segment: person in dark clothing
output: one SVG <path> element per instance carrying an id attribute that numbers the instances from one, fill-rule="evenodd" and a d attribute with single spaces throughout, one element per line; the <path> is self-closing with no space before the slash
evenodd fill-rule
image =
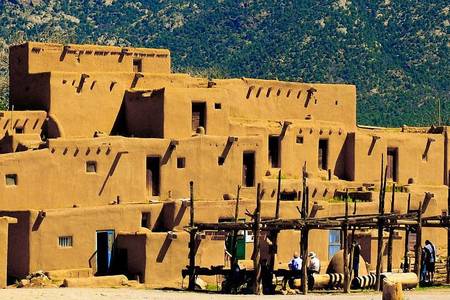
<path id="1" fill-rule="evenodd" d="M 433 282 L 434 278 L 435 269 L 436 257 L 436 249 L 434 245 L 428 240 L 425 241 L 425 246 L 424 248 L 427 254 L 426 266 L 426 270 L 427 278 L 430 282 Z"/>
<path id="2" fill-rule="evenodd" d="M 361 247 L 358 242 L 354 242 L 353 249 L 353 262 L 352 262 L 354 278 L 359 276 L 359 269 L 360 259 Z"/>

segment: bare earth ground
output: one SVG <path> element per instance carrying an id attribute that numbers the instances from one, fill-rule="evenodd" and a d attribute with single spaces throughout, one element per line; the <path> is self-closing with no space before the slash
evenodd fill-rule
<path id="1" fill-rule="evenodd" d="M 195 293 L 172 291 L 149 290 L 141 289 L 120 288 L 116 289 L 108 288 L 103 289 L 99 288 L 94 289 L 88 288 L 49 288 L 47 289 L 6 289 L 0 290 L 0 299 L 3 300 L 44 300 L 64 300 L 86 299 L 91 300 L 107 299 L 118 300 L 171 299 L 184 299 L 188 300 L 207 299 L 249 299 L 280 300 L 285 299 L 338 300 L 381 299 L 381 294 L 369 293 L 354 293 L 349 295 L 337 294 L 309 294 L 308 296 L 294 295 L 259 296 L 245 295 L 222 295 L 211 293 Z M 405 299 L 416 300 L 437 300 L 450 299 L 450 289 L 439 289 L 437 290 L 426 290 L 409 292 L 405 292 Z"/>

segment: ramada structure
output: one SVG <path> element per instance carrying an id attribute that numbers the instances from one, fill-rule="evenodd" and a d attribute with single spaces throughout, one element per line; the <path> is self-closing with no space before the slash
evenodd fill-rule
<path id="1" fill-rule="evenodd" d="M 21 278 L 38 270 L 50 271 L 65 270 L 73 276 L 116 274 L 126 274 L 151 287 L 180 287 L 188 285 L 181 274 L 189 262 L 189 216 L 190 182 L 194 182 L 195 222 L 218 223 L 233 220 L 238 187 L 240 185 L 238 220 L 250 220 L 248 212 L 255 211 L 256 185 L 261 185 L 261 220 L 274 218 L 277 196 L 280 200 L 279 219 L 299 219 L 298 207 L 302 196 L 302 169 L 306 166 L 310 205 L 321 208 L 315 211 L 317 217 L 344 215 L 344 195 L 356 200 L 356 214 L 378 213 L 382 155 L 387 166 L 388 189 L 396 182 L 395 212 L 406 213 L 408 196 L 413 210 L 430 194 L 425 215 L 441 215 L 447 213 L 450 160 L 448 127 L 419 128 L 415 127 L 387 128 L 360 126 L 356 125 L 356 86 L 340 84 L 312 84 L 243 78 L 235 79 L 205 79 L 171 72 L 171 59 L 169 50 L 85 45 L 64 45 L 29 42 L 10 48 L 10 110 L 0 113 L 0 285 L 5 286 L 7 278 Z M 196 265 L 207 268 L 229 264 L 228 236 L 224 231 L 210 230 L 196 236 Z M 317 253 L 322 262 L 322 273 L 331 257 L 344 245 L 339 228 L 310 231 L 308 249 Z M 300 230 L 279 231 L 275 268 L 288 262 L 300 244 Z M 361 229 L 354 233 L 362 248 L 362 255 L 371 270 L 376 269 L 377 230 Z M 243 230 L 238 233 L 237 258 L 243 261 L 251 259 L 253 244 L 253 231 Z M 432 240 L 440 253 L 446 256 L 447 228 L 423 228 L 422 239 Z M 405 232 L 400 230 L 393 236 L 393 268 L 399 268 L 403 259 Z M 263 231 L 260 238 L 262 258 L 268 257 L 271 242 Z M 280 191 L 277 187 L 280 168 L 282 172 Z"/>

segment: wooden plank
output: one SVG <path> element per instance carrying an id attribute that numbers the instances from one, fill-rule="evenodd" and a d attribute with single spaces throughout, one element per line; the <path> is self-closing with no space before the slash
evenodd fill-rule
<path id="1" fill-rule="evenodd" d="M 234 229 L 233 231 L 232 242 L 232 255 L 230 265 L 231 269 L 236 264 L 237 260 L 237 243 L 238 229 Z M 234 223 L 238 224 L 239 209 L 240 191 L 241 187 L 242 186 L 238 185 L 237 190 L 237 196 L 235 205 L 234 222 Z"/>
<path id="2" fill-rule="evenodd" d="M 195 289 L 195 276 L 196 278 L 195 269 L 195 241 L 196 231 L 194 227 L 194 202 L 193 183 L 194 182 L 190 181 L 190 230 L 189 253 L 189 282 L 188 289 L 192 291 L 196 290 Z"/>
<path id="3" fill-rule="evenodd" d="M 256 295 L 260 295 L 262 291 L 261 290 L 261 275 L 260 252 L 260 233 L 261 211 L 261 185 L 262 184 L 258 183 L 257 188 L 256 205 L 256 209 L 254 214 L 254 218 L 253 237 L 254 235 L 253 254 L 252 256 L 253 260 L 254 271 L 253 286 L 253 293 Z"/>
<path id="4" fill-rule="evenodd" d="M 393 248 L 393 244 L 394 230 L 393 226 L 389 226 L 389 235 L 387 249 L 387 257 L 388 255 L 387 262 L 387 272 L 392 272 L 392 264 Z M 395 213 L 394 212 L 395 198 L 395 182 L 392 187 L 391 209 L 391 214 Z"/>
<path id="5" fill-rule="evenodd" d="M 350 291 L 349 267 L 348 262 L 348 224 L 347 220 L 348 216 L 348 198 L 347 193 L 345 200 L 345 213 L 346 219 L 343 225 L 343 239 L 344 243 L 343 245 L 343 249 L 344 279 L 344 293 L 349 293 Z"/>
<path id="6" fill-rule="evenodd" d="M 380 218 L 378 220 L 377 247 L 377 254 L 376 277 L 376 283 L 375 287 L 377 291 L 379 291 L 381 286 L 381 275 L 380 277 L 382 270 L 382 258 L 383 252 L 382 254 L 383 242 L 383 235 L 384 219 Z M 385 199 L 384 195 L 385 195 L 386 184 L 387 178 L 386 179 L 387 173 L 387 165 L 384 174 L 384 179 L 382 183 L 382 191 L 381 189 L 380 194 L 379 211 L 380 215 L 384 215 L 384 203 Z"/>
<path id="7" fill-rule="evenodd" d="M 423 203 L 419 202 L 419 208 L 417 213 L 417 217 L 418 223 L 416 227 L 416 235 L 415 254 L 414 271 L 419 278 L 420 278 L 421 260 L 421 254 L 422 228 L 421 220 L 422 216 L 422 204 Z"/>

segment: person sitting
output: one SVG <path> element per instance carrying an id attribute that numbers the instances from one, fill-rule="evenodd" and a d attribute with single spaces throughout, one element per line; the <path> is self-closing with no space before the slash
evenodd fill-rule
<path id="1" fill-rule="evenodd" d="M 293 287 L 294 285 L 294 280 L 300 278 L 301 276 L 302 265 L 303 261 L 300 257 L 298 253 L 299 252 L 294 252 L 293 257 L 293 259 L 289 262 L 288 266 L 290 271 L 288 275 L 287 274 L 283 280 L 282 289 L 284 292 L 286 289 L 286 285 L 289 281 L 289 287 Z"/>
<path id="2" fill-rule="evenodd" d="M 308 255 L 309 259 L 309 263 L 307 272 L 309 276 L 320 273 L 320 261 L 317 256 L 314 252 L 310 252 Z"/>

